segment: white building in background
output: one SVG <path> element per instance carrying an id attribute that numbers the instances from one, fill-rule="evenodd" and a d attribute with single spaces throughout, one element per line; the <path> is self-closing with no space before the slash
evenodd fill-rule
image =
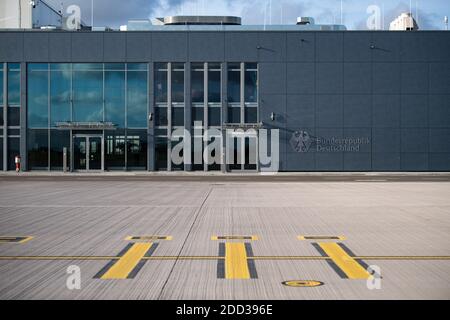
<path id="1" fill-rule="evenodd" d="M 39 28 L 43 26 L 52 26 L 60 28 L 62 23 L 62 17 L 61 13 L 42 0 L 0 0 L 0 29 L 24 29 Z"/>
<path id="2" fill-rule="evenodd" d="M 403 13 L 399 16 L 393 21 L 390 24 L 389 30 L 404 30 L 402 31 L 409 30 L 418 30 L 419 28 L 416 22 L 411 13 Z"/>

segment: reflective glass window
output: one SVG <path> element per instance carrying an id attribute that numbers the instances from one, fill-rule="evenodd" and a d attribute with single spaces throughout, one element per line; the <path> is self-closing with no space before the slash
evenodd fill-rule
<path id="1" fill-rule="evenodd" d="M 155 66 L 154 73 L 155 71 L 154 80 L 154 86 L 155 102 L 167 102 L 167 84 L 168 80 L 167 71 L 167 63 L 156 63 Z"/>
<path id="2" fill-rule="evenodd" d="M 12 106 L 16 106 L 20 105 L 20 64 L 18 63 L 12 63 L 8 64 L 8 105 Z"/>
<path id="3" fill-rule="evenodd" d="M 105 121 L 111 122 L 115 125 L 120 128 L 125 128 L 125 71 L 105 71 Z"/>
<path id="4" fill-rule="evenodd" d="M 184 64 L 182 63 L 173 63 L 172 66 L 172 98 L 172 102 L 184 102 Z"/>
<path id="5" fill-rule="evenodd" d="M 35 129 L 33 130 L 28 130 L 28 136 L 27 140 L 28 148 L 28 163 L 30 170 L 43 170 L 48 169 L 48 129 Z"/>
<path id="6" fill-rule="evenodd" d="M 4 78 L 3 73 L 4 75 L 3 67 L 3 63 L 0 63 L 0 105 L 3 105 L 3 96 L 4 98 L 3 91 L 3 76 Z"/>
<path id="7" fill-rule="evenodd" d="M 51 64 L 50 67 L 51 70 L 50 75 L 50 126 L 55 127 L 57 122 L 63 122 L 71 120 L 71 66 L 66 64 Z"/>
<path id="8" fill-rule="evenodd" d="M 184 126 L 184 107 L 181 106 L 177 106 L 172 108 L 172 125 L 175 126 Z"/>
<path id="9" fill-rule="evenodd" d="M 155 125 L 158 126 L 166 126 L 168 125 L 167 112 L 168 108 L 166 107 L 157 106 L 156 108 L 155 106 Z"/>
<path id="10" fill-rule="evenodd" d="M 30 128 L 44 128 L 48 127 L 48 98 L 49 74 L 48 69 L 33 69 L 37 67 L 30 63 L 28 66 L 27 86 L 28 93 L 27 91 L 28 104 L 27 112 L 28 126 Z"/>
<path id="11" fill-rule="evenodd" d="M 82 69 L 83 65 L 74 64 L 73 81 L 73 120 L 80 122 L 98 122 L 103 121 L 103 71 L 92 71 L 88 68 L 95 68 L 89 64 L 84 67 L 87 69 Z M 76 65 L 80 70 L 76 70 Z"/>
<path id="12" fill-rule="evenodd" d="M 147 101 L 148 97 L 147 88 L 147 72 L 137 71 L 128 71 L 127 74 L 127 127 L 143 128 L 147 127 Z"/>
<path id="13" fill-rule="evenodd" d="M 257 72 L 256 65 L 252 63 L 247 63 L 249 64 L 245 64 L 246 69 L 245 70 L 245 82 L 244 86 L 245 98 L 245 102 L 257 102 L 257 94 L 258 90 L 257 89 L 258 85 L 257 78 Z"/>
<path id="14" fill-rule="evenodd" d="M 221 108 L 219 107 L 209 107 L 208 110 L 208 126 L 220 126 L 221 124 Z"/>
<path id="15" fill-rule="evenodd" d="M 204 65 L 201 63 L 193 63 L 191 67 L 191 94 L 192 102 L 197 103 L 204 102 Z"/>
<path id="16" fill-rule="evenodd" d="M 0 170 L 3 170 L 3 155 L 4 157 L 3 150 L 3 137 L 0 136 Z"/>
<path id="17" fill-rule="evenodd" d="M 16 107 L 8 107 L 7 110 L 7 116 L 8 126 L 20 126 L 20 108 Z"/>
<path id="18" fill-rule="evenodd" d="M 127 168 L 133 170 L 138 170 L 140 169 L 145 170 L 147 167 L 147 130 L 127 130 Z"/>
<path id="19" fill-rule="evenodd" d="M 52 129 L 50 132 L 50 170 L 62 170 L 63 166 L 63 149 L 66 148 L 67 150 L 67 165 L 70 166 L 70 131 L 64 130 Z"/>
<path id="20" fill-rule="evenodd" d="M 123 170 L 125 167 L 125 134 L 124 130 L 115 130 L 113 131 L 105 131 L 105 144 L 106 142 L 105 151 L 105 166 L 106 170 Z"/>
<path id="21" fill-rule="evenodd" d="M 7 144 L 7 162 L 8 170 L 15 170 L 15 157 L 20 154 L 20 138 L 16 137 L 8 137 Z"/>
<path id="22" fill-rule="evenodd" d="M 168 152 L 168 142 L 167 137 L 157 137 L 155 141 L 155 158 L 156 170 L 167 170 Z"/>
<path id="23" fill-rule="evenodd" d="M 241 84 L 240 77 L 240 64 L 236 63 L 230 63 L 228 67 L 228 102 L 231 103 L 236 103 L 240 102 L 240 82 Z"/>
<path id="24" fill-rule="evenodd" d="M 208 64 L 208 102 L 217 102 L 215 103 L 221 102 L 221 68 L 220 64 L 219 64 L 212 63 Z"/>
<path id="25" fill-rule="evenodd" d="M 233 107 L 228 107 L 228 123 L 240 123 L 241 114 L 241 110 L 240 106 L 231 106 Z"/>

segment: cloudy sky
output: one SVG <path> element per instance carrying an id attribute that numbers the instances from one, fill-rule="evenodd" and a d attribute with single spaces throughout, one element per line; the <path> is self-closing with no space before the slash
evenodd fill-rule
<path id="1" fill-rule="evenodd" d="M 93 0 L 94 6 L 94 26 L 107 26 L 116 28 L 127 23 L 128 19 L 145 19 L 170 15 L 232 15 L 241 16 L 244 24 L 294 24 L 297 16 L 310 16 L 315 18 L 316 23 L 323 24 L 341 23 L 345 24 L 348 29 L 366 29 L 366 21 L 369 15 L 366 11 L 369 5 L 378 5 L 384 17 L 384 27 L 388 30 L 389 23 L 402 12 L 409 11 L 410 5 L 421 29 L 444 29 L 444 15 L 450 16 L 450 0 L 444 0 L 319 0 L 183 0 Z M 64 10 L 73 3 L 81 7 L 82 20 L 89 24 L 91 20 L 91 0 L 44 0 L 58 9 L 62 6 Z M 341 1 L 342 3 L 342 15 L 341 14 Z"/>

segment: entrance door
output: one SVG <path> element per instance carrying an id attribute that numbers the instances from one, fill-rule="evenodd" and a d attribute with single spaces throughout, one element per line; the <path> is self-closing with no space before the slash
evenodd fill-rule
<path id="1" fill-rule="evenodd" d="M 102 155 L 103 143 L 102 144 L 103 138 L 102 136 L 86 135 L 73 135 L 73 148 L 74 160 L 73 166 L 75 171 L 103 170 L 103 159 Z"/>
<path id="2" fill-rule="evenodd" d="M 233 162 L 229 166 L 229 170 L 234 171 L 257 171 L 257 135 L 243 135 L 238 133 L 233 135 L 233 144 L 232 148 Z"/>

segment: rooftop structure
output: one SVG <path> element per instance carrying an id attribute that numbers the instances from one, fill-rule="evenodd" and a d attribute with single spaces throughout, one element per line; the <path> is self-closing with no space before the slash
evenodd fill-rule
<path id="1" fill-rule="evenodd" d="M 403 13 L 399 16 L 393 21 L 390 24 L 389 30 L 397 31 L 401 30 L 406 31 L 418 30 L 419 28 L 417 23 L 413 17 L 411 13 Z"/>

